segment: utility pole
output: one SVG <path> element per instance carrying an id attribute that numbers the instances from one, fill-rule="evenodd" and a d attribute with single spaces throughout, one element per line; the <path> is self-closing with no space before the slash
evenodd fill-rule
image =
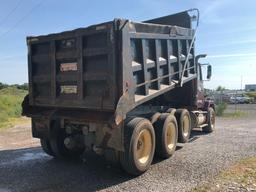
<path id="1" fill-rule="evenodd" d="M 237 90 L 236 88 L 235 97 L 235 112 L 237 112 Z"/>
<path id="2" fill-rule="evenodd" d="M 242 83 L 243 79 L 243 76 L 241 74 L 241 92 L 243 89 Z"/>

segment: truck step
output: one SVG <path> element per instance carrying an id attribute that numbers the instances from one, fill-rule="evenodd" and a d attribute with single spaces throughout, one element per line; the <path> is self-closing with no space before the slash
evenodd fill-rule
<path id="1" fill-rule="evenodd" d="M 190 111 L 193 112 L 195 114 L 207 114 L 209 112 L 205 111 Z"/>
<path id="2" fill-rule="evenodd" d="M 199 126 L 198 127 L 198 128 L 202 128 L 206 126 L 208 126 L 208 124 L 203 124 Z"/>

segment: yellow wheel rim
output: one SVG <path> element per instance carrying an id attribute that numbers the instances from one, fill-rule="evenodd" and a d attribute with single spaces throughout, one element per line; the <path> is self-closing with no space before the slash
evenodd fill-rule
<path id="1" fill-rule="evenodd" d="M 149 130 L 145 129 L 146 130 L 142 130 L 139 135 L 135 152 L 135 156 L 137 161 L 142 165 L 146 165 L 150 157 L 151 152 L 152 154 L 152 149 L 153 147 L 151 134 Z"/>
<path id="2" fill-rule="evenodd" d="M 189 118 L 186 114 L 183 119 L 183 133 L 184 137 L 187 137 L 189 133 Z"/>
<path id="3" fill-rule="evenodd" d="M 166 138 L 167 146 L 169 150 L 172 150 L 175 145 L 175 135 L 176 137 L 175 132 L 176 132 L 175 125 L 173 122 L 170 122 L 167 127 L 166 134 Z"/>

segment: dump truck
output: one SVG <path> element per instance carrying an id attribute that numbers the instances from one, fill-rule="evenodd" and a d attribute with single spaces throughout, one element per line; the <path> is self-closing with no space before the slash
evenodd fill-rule
<path id="1" fill-rule="evenodd" d="M 212 101 L 204 97 L 203 80 L 210 80 L 212 67 L 208 64 L 202 64 L 198 61 L 206 54 L 195 55 L 195 40 L 199 17 L 199 11 L 194 9 L 142 22 L 136 22 L 125 19 L 116 19 L 112 21 L 87 27 L 59 33 L 40 36 L 27 36 L 28 54 L 29 91 L 22 104 L 24 115 L 32 118 L 32 136 L 40 139 L 42 148 L 47 154 L 58 159 L 80 157 L 86 151 L 91 151 L 104 156 L 109 162 L 119 162 L 125 171 L 134 175 L 139 175 L 148 170 L 155 155 L 162 158 L 169 158 L 174 154 L 177 142 L 184 143 L 188 142 L 193 128 L 200 128 L 205 132 L 213 132 L 215 124 L 215 107 Z M 202 68 L 207 69 L 207 78 L 203 79 Z"/>

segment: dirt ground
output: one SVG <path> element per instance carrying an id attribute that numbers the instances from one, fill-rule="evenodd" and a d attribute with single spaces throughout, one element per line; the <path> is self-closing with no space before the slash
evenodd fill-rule
<path id="1" fill-rule="evenodd" d="M 29 123 L 25 124 L 27 125 L 19 125 L 15 126 L 15 127 L 0 131 L 0 150 L 16 149 L 34 147 L 39 146 L 39 140 L 35 138 L 32 137 L 31 131 L 31 127 Z"/>
<path id="2" fill-rule="evenodd" d="M 30 126 L 18 126 L 0 131 L 0 192 L 10 192 L 17 191 L 21 192 L 36 191 L 127 191 L 189 191 L 195 187 L 207 181 L 213 180 L 220 171 L 228 167 L 239 160 L 248 157 L 256 156 L 256 104 L 250 105 L 229 105 L 226 112 L 242 111 L 246 112 L 246 115 L 238 118 L 217 118 L 216 132 L 209 134 L 204 134 L 199 130 L 194 130 L 190 142 L 179 147 L 172 158 L 165 160 L 155 158 L 154 162 L 149 171 L 138 177 L 131 177 L 116 167 L 112 167 L 99 157 L 91 153 L 85 154 L 84 160 L 76 162 L 58 161 L 46 155 L 40 148 L 38 139 L 32 138 L 31 133 Z"/>

